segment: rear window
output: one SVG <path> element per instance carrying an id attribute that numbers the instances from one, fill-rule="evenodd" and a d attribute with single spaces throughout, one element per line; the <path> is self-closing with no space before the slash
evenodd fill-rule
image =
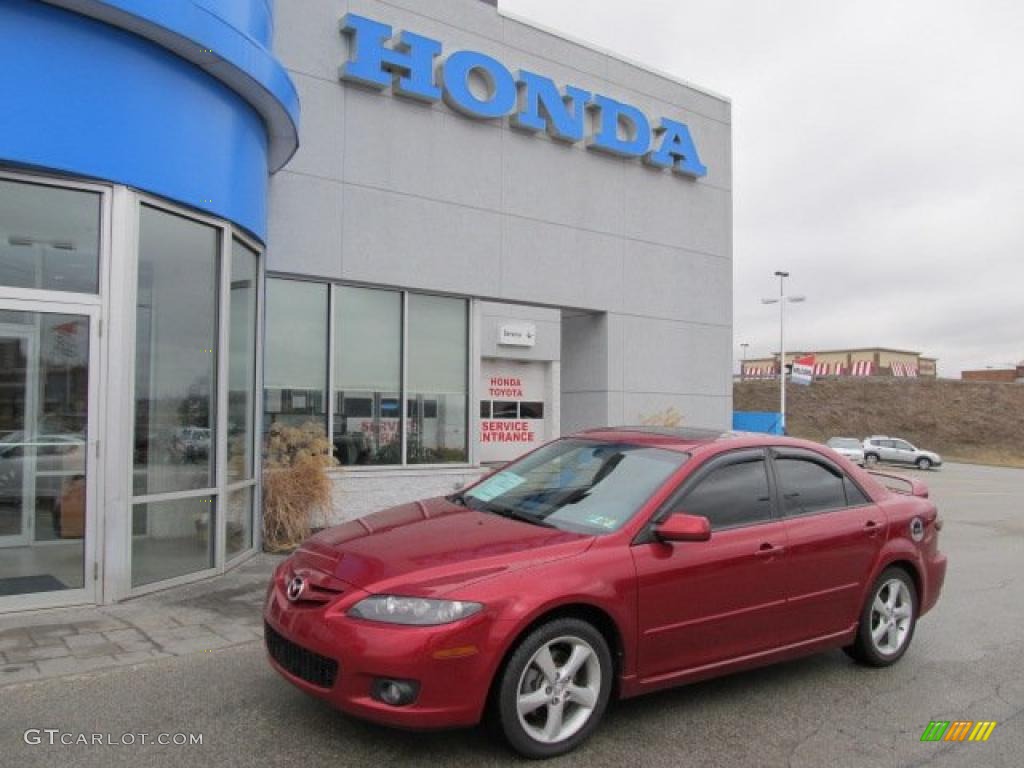
<path id="1" fill-rule="evenodd" d="M 847 507 L 846 491 L 844 485 L 844 477 L 834 470 L 819 463 L 798 458 L 781 457 L 775 460 L 775 466 L 782 493 L 784 506 L 784 514 L 788 516 L 801 515 Z"/>

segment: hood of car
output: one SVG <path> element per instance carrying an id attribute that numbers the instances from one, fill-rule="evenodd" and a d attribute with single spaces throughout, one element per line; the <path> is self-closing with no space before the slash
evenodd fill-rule
<path id="1" fill-rule="evenodd" d="M 371 593 L 435 597 L 480 580 L 511 572 L 537 564 L 582 553 L 590 546 L 594 537 L 535 525 L 468 509 L 440 497 L 395 507 L 322 531 L 305 542 L 292 559 L 295 571 L 313 569 Z"/>

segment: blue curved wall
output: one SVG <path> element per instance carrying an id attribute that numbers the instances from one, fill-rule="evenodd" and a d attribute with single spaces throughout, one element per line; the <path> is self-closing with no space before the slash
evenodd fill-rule
<path id="1" fill-rule="evenodd" d="M 243 96 L 192 62 L 143 36 L 101 21 L 36 0 L 3 0 L 0 4 L 0 136 L 0 163 L 28 166 L 126 184 L 228 219 L 264 240 L 266 224 L 266 194 L 271 134 L 251 95 Z M 221 35 L 190 36 L 227 64 L 242 55 L 256 71 L 248 75 L 265 89 L 256 93 L 280 108 L 297 130 L 298 101 L 287 75 L 266 51 L 272 36 L 272 10 L 266 0 L 189 0 L 154 4 L 137 0 L 112 0 L 97 6 L 113 6 L 130 20 L 132 7 L 176 9 L 159 28 L 150 20 L 142 20 L 159 32 L 168 30 L 187 40 L 195 19 Z M 212 47 L 223 39 L 224 52 Z"/>
<path id="2" fill-rule="evenodd" d="M 273 28 L 273 15 L 270 0 L 191 0 L 197 5 L 220 17 L 239 30 L 269 49 L 271 47 Z"/>

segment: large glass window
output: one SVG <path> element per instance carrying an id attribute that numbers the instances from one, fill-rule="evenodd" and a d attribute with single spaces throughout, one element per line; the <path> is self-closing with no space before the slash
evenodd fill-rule
<path id="1" fill-rule="evenodd" d="M 133 537 L 132 548 L 132 586 L 137 587 L 212 568 L 215 562 L 214 535 L 215 508 L 216 500 L 214 496 L 207 495 L 153 503 L 136 504 L 134 508 L 133 530 L 142 533 Z"/>
<path id="2" fill-rule="evenodd" d="M 329 428 L 336 460 L 342 465 L 390 465 L 434 463 L 463 463 L 468 461 L 468 416 L 469 302 L 463 299 L 423 295 L 392 290 L 312 283 L 280 278 L 267 280 L 265 418 L 264 429 L 271 430 L 275 424 L 303 427 L 311 420 L 323 425 L 327 415 L 323 393 L 329 372 L 333 424 Z M 333 323 L 326 323 L 328 303 L 333 303 Z M 333 369 L 328 372 L 329 350 L 333 357 Z"/>
<path id="3" fill-rule="evenodd" d="M 408 361 L 408 392 L 410 432 L 408 440 L 408 463 L 447 463 L 467 461 L 468 327 L 468 302 L 461 299 L 409 294 Z"/>
<path id="4" fill-rule="evenodd" d="M 253 496 L 255 489 L 255 460 L 256 343 L 258 322 L 258 303 L 259 255 L 236 239 L 232 244 L 230 280 L 230 305 L 227 426 L 227 462 L 226 471 L 229 490 L 226 500 L 225 552 L 228 559 L 253 547 Z"/>
<path id="5" fill-rule="evenodd" d="M 252 479 L 254 475 L 254 400 L 256 377 L 256 351 L 258 272 L 258 255 L 240 242 L 234 240 L 231 261 L 230 318 L 229 365 L 227 471 L 229 483 Z"/>
<path id="6" fill-rule="evenodd" d="M 334 453 L 340 464 L 401 464 L 402 419 L 400 414 L 401 388 L 402 295 L 398 292 L 339 286 L 335 294 L 334 344 L 335 348 L 333 388 L 335 399 L 333 433 Z"/>
<path id="7" fill-rule="evenodd" d="M 108 535 L 120 527 L 94 520 L 91 457 L 106 454 L 124 438 L 131 443 L 124 467 L 111 466 L 110 471 L 131 473 L 129 584 L 138 587 L 210 570 L 254 547 L 254 504 L 259 497 L 257 453 L 258 335 L 262 305 L 260 254 L 227 224 L 179 210 L 123 188 L 114 194 L 107 185 L 72 185 L 46 178 L 35 184 L 6 173 L 0 181 L 0 554 L 0 603 L 8 597 L 92 587 L 95 562 L 110 548 L 88 538 L 98 529 Z M 136 273 L 133 349 L 112 348 L 109 362 L 100 357 L 106 347 L 91 342 L 107 322 L 108 299 L 101 297 L 101 255 L 110 248 L 103 240 L 108 206 L 112 217 L 137 216 L 138 241 L 135 253 L 114 255 Z M 89 421 L 93 386 L 102 369 L 119 385 L 123 375 L 133 384 L 132 420 L 124 435 L 100 432 Z M 120 327 L 118 306 L 113 306 L 113 326 Z M 121 573 L 120 557 L 106 573 Z"/>
<path id="8" fill-rule="evenodd" d="M 98 293 L 101 194 L 0 179 L 0 285 L 13 287 L 89 293 Z"/>
<path id="9" fill-rule="evenodd" d="M 259 278 L 259 254 L 237 239 L 231 239 L 230 252 L 222 259 L 223 228 L 145 205 L 141 207 L 136 332 L 136 383 L 134 500 L 132 526 L 132 585 L 137 587 L 210 569 L 217 565 L 217 538 L 222 533 L 227 560 L 253 547 L 253 505 L 256 492 L 255 444 Z M 225 380 L 218 385 L 218 342 L 226 332 Z M 226 432 L 218 432 L 218 408 L 222 407 Z M 222 284 L 227 296 L 227 306 L 219 306 Z M 224 466 L 217 466 L 217 455 L 227 456 Z"/>
<path id="10" fill-rule="evenodd" d="M 141 209 L 136 330 L 134 492 L 136 496 L 208 488 L 215 485 L 216 423 L 217 317 L 220 231 L 214 227 L 143 205 Z"/>
<path id="11" fill-rule="evenodd" d="M 264 429 L 270 431 L 275 425 L 302 427 L 314 421 L 325 435 L 328 326 L 328 285 L 299 281 L 275 279 L 267 281 L 267 298 L 265 360 Z"/>
<path id="12" fill-rule="evenodd" d="M 226 555 L 229 560 L 233 557 L 252 548 L 254 543 L 253 528 L 255 483 L 230 491 L 227 496 L 225 540 Z"/>

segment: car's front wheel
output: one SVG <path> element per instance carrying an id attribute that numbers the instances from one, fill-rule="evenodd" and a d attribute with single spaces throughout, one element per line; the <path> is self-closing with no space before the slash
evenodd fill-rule
<path id="1" fill-rule="evenodd" d="M 917 594 L 913 581 L 906 571 L 898 567 L 892 567 L 885 570 L 878 578 L 861 613 L 856 639 L 852 645 L 844 649 L 854 659 L 870 666 L 881 667 L 888 666 L 899 660 L 909 647 L 915 627 L 918 609 Z"/>
<path id="2" fill-rule="evenodd" d="M 916 462 L 917 467 L 922 470 L 927 470 L 931 468 L 932 464 L 931 460 L 925 457 L 920 457 Z"/>
<path id="3" fill-rule="evenodd" d="M 527 758 L 547 758 L 566 753 L 586 739 L 597 726 L 608 704 L 613 681 L 613 665 L 608 645 L 601 633 L 589 623 L 575 618 L 565 618 L 552 621 L 537 628 L 521 641 L 506 664 L 499 682 L 495 704 L 496 725 L 511 747 Z"/>

